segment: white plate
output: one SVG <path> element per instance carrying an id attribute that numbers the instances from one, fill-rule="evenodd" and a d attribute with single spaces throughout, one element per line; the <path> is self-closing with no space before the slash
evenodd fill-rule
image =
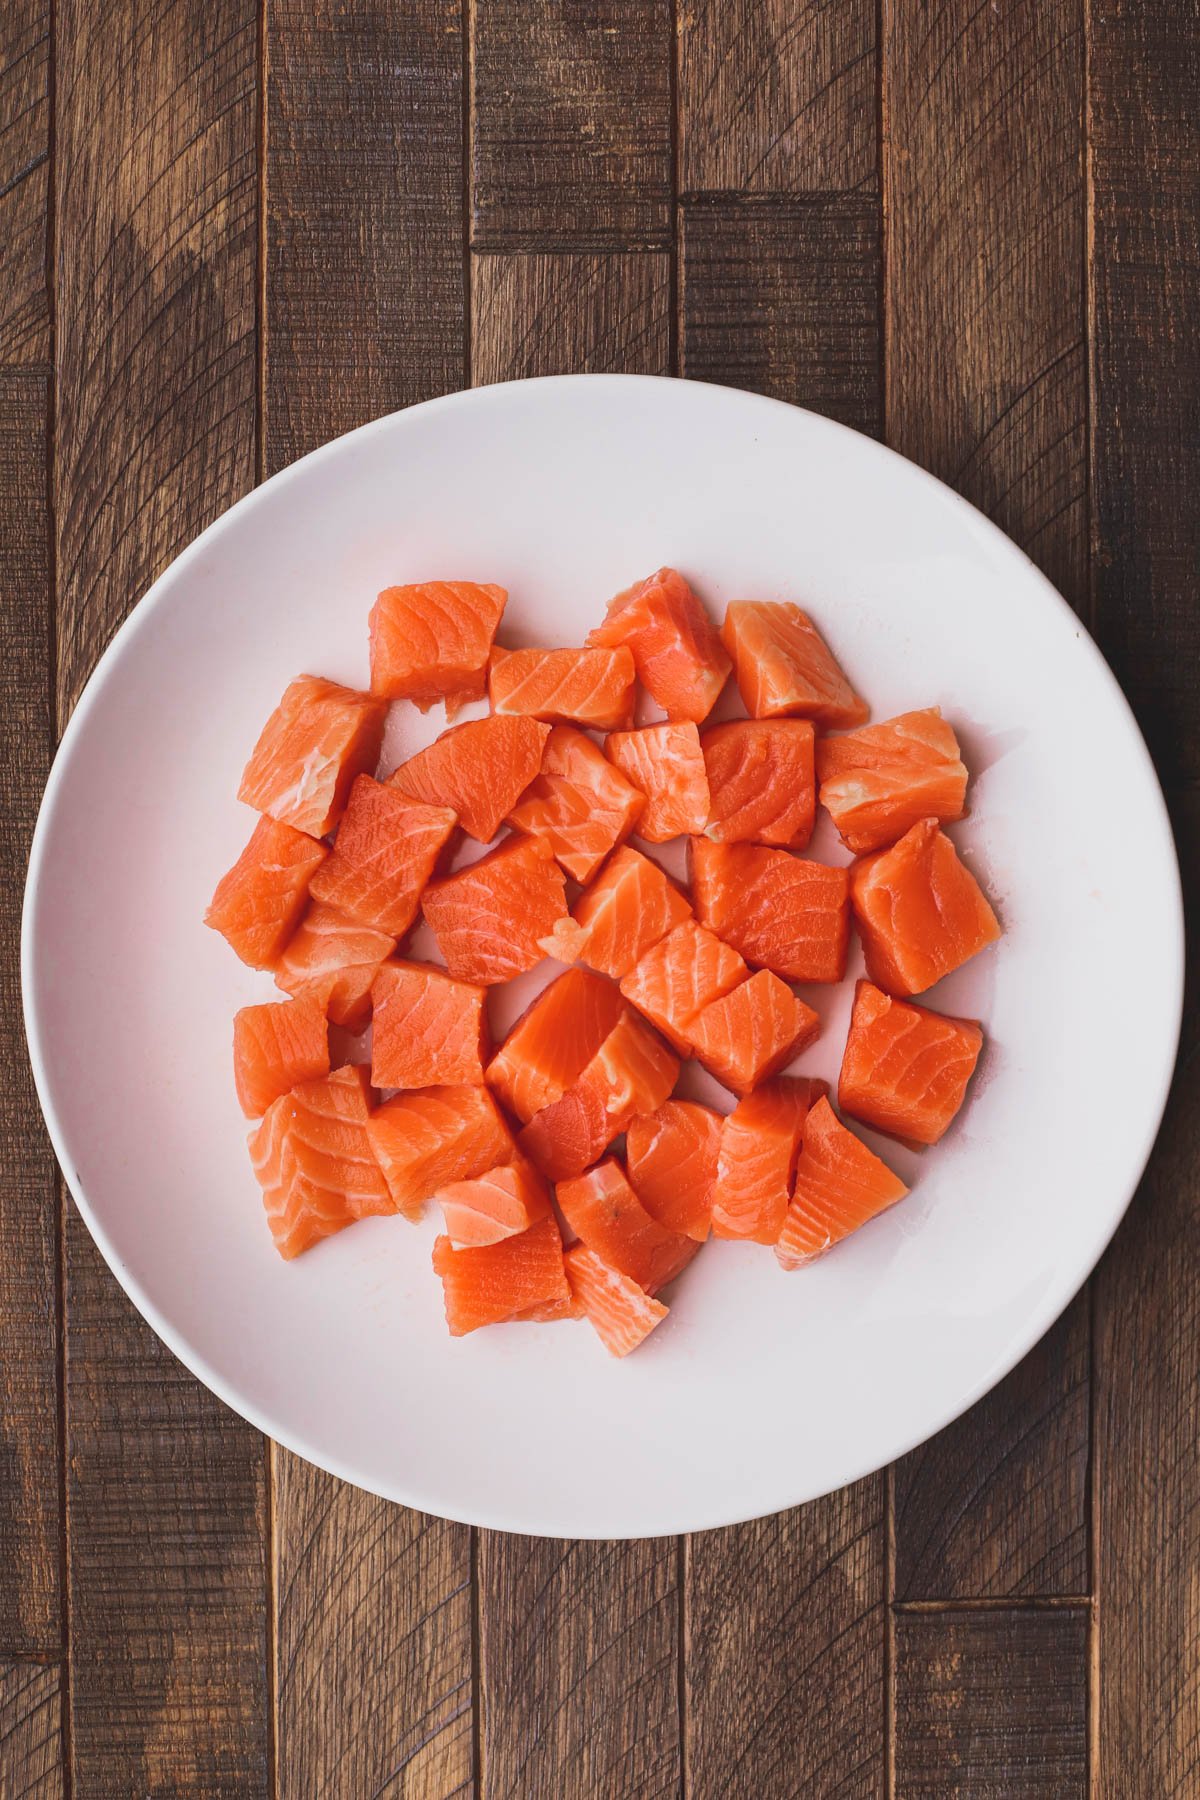
<path id="1" fill-rule="evenodd" d="M 328 445 L 251 494 L 198 539 L 156 583 L 103 657 L 65 736 L 38 821 L 26 899 L 22 968 L 32 1061 L 55 1147 L 80 1210 L 123 1287 L 172 1350 L 232 1407 L 301 1455 L 382 1496 L 483 1525 L 566 1536 L 646 1535 L 725 1524 L 806 1500 L 886 1463 L 949 1421 L 1006 1373 L 1048 1327 L 1095 1264 L 1127 1205 L 1158 1128 L 1177 1041 L 1183 983 L 1179 878 L 1163 801 L 1142 741 L 1117 686 L 1076 617 L 1014 546 L 952 492 L 870 440 L 787 405 L 707 385 L 629 377 L 565 377 L 480 389 L 409 409 Z M 509 641 L 578 642 L 612 593 L 664 562 L 681 567 L 720 617 L 732 597 L 794 598 L 811 608 L 877 717 L 938 703 L 959 729 L 973 776 L 971 819 L 954 833 L 1003 916 L 1004 941 L 933 991 L 933 1004 L 984 1019 L 989 1047 L 967 1108 L 942 1146 L 921 1155 L 883 1149 L 915 1188 L 908 1200 L 813 1267 L 787 1275 L 758 1247 L 711 1244 L 678 1287 L 670 1318 L 636 1356 L 615 1363 L 586 1326 L 501 1327 L 452 1341 L 428 1256 L 435 1225 L 371 1219 L 286 1266 L 271 1247 L 229 1074 L 233 1011 L 274 991 L 200 922 L 214 882 L 240 851 L 253 819 L 233 798 L 245 755 L 288 678 L 307 670 L 366 685 L 368 607 L 382 585 L 439 574 L 497 581 L 510 588 Z M 839 993 L 802 1068 L 835 1076 L 849 998 Z M 445 722 L 404 707 L 392 737 L 397 754 L 430 739 Z"/>

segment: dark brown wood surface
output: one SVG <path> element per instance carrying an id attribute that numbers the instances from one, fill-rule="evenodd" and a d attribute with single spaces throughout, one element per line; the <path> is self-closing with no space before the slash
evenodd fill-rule
<path id="1" fill-rule="evenodd" d="M 179 1367 L 130 1309 L 56 1181 L 24 1065 L 16 952 L 25 847 L 53 743 L 111 631 L 172 556 L 251 483 L 364 418 L 469 383 L 572 370 L 630 370 L 736 383 L 806 404 L 883 438 L 954 484 L 1022 543 L 1089 622 L 1133 701 L 1166 782 L 1193 905 L 1200 876 L 1200 430 L 1200 19 L 1191 0 L 889 0 L 784 6 L 777 0 L 413 0 L 13 0 L 0 11 L 0 590 L 6 623 L 0 750 L 0 1796 L 177 1797 L 784 1800 L 788 1796 L 1181 1798 L 1200 1791 L 1200 1455 L 1200 1090 L 1192 1019 L 1163 1133 L 1131 1213 L 1091 1285 L 1020 1368 L 964 1418 L 892 1469 L 790 1514 L 680 1541 L 576 1545 L 474 1532 L 367 1498 L 263 1442 Z"/>

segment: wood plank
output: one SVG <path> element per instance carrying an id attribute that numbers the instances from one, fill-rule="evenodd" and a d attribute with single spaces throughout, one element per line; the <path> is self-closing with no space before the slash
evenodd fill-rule
<path id="1" fill-rule="evenodd" d="M 257 21 L 250 0 L 147 0 L 136 16 L 85 0 L 61 0 L 57 12 L 57 461 L 59 704 L 61 722 L 110 632 L 157 571 L 254 479 Z M 100 1800 L 137 1792 L 264 1796 L 268 1786 L 264 1444 L 176 1363 L 124 1299 L 73 1211 L 66 1227 L 68 1471 L 72 1770 L 75 1791 Z"/>
<path id="2" fill-rule="evenodd" d="M 878 200 L 869 195 L 811 195 L 788 199 L 721 197 L 686 201 L 682 207 L 680 258 L 682 374 L 754 390 L 800 403 L 872 434 L 880 429 L 880 225 Z"/>
<path id="3" fill-rule="evenodd" d="M 1105 1800 L 1140 1792 L 1181 1796 L 1200 1789 L 1200 1745 L 1196 1730 L 1196 1643 L 1200 1635 L 1200 1524 L 1196 1510 L 1200 1348 L 1198 1221 L 1200 1214 L 1200 971 L 1196 955 L 1200 885 L 1200 715 L 1195 676 L 1200 646 L 1194 579 L 1200 540 L 1194 497 L 1200 474 L 1200 362 L 1196 355 L 1192 297 L 1200 264 L 1200 152 L 1193 123 L 1200 107 L 1200 42 L 1194 6 L 1171 0 L 1135 7 L 1119 1 L 1090 13 L 1094 311 L 1092 464 L 1095 631 L 1136 707 L 1169 788 L 1189 910 L 1191 969 L 1180 1058 L 1166 1119 L 1139 1194 L 1096 1278 L 1095 1558 L 1100 1599 L 1096 1708 L 1100 1749 L 1096 1793 Z"/>
<path id="4" fill-rule="evenodd" d="M 1089 1310 L 1086 1293 L 1079 1297 L 1015 1371 L 968 1413 L 894 1467 L 894 1598 L 903 1601 L 954 1598 L 1087 1594 L 1089 1587 L 1087 1514 L 1089 1369 Z"/>
<path id="5" fill-rule="evenodd" d="M 689 1800 L 756 1800 L 760 1797 L 882 1795 L 884 1788 L 886 1549 L 884 1479 L 876 1476 L 804 1507 L 734 1529 L 697 1535 L 688 1541 L 685 1595 L 685 1757 Z M 681 353 L 684 373 L 750 387 L 815 408 L 875 434 L 880 430 L 879 205 L 869 194 L 750 200 L 727 197 L 684 202 L 681 253 Z"/>
<path id="6" fill-rule="evenodd" d="M 914 10 L 887 2 L 883 15 L 887 341 L 886 408 L 888 441 L 956 487 L 1012 534 L 1076 606 L 1087 607 L 1086 396 L 1081 0 L 1021 0 L 997 9 L 968 0 L 926 0 Z M 1085 1316 L 1081 1308 L 993 1396 L 896 1470 L 896 1592 L 925 1598 L 1084 1592 L 1089 1397 Z"/>
<path id="7" fill-rule="evenodd" d="M 439 1800 L 472 1792 L 473 1746 L 472 1621 L 470 1532 L 366 1495 L 277 1448 L 275 1491 L 278 1549 L 276 1658 L 277 1793 L 280 1800 L 304 1800 L 315 1794 L 437 1796 Z"/>
<path id="8" fill-rule="evenodd" d="M 50 108 L 49 104 L 50 14 L 48 0 L 6 0 L 0 11 L 0 365 L 44 363 L 49 359 L 49 321 L 47 267 Z"/>
<path id="9" fill-rule="evenodd" d="M 257 381 L 255 351 L 257 224 L 256 136 L 257 22 L 253 0 L 148 0 L 133 14 L 90 0 L 60 0 L 57 16 L 57 495 L 60 596 L 58 687 L 61 724 L 116 625 L 168 561 L 253 482 Z"/>
<path id="10" fill-rule="evenodd" d="M 664 373 L 670 362 L 670 257 L 665 253 L 635 252 L 604 255 L 573 254 L 481 255 L 472 258 L 473 372 L 478 383 L 570 372 Z"/>
<path id="11" fill-rule="evenodd" d="M 885 180 L 888 439 L 894 446 L 948 481 L 1011 534 L 1078 608 L 1086 602 L 1086 405 L 1082 100 L 1082 0 L 1021 0 L 995 7 L 972 0 L 922 0 L 915 8 L 885 0 L 882 47 L 886 135 Z"/>
<path id="12" fill-rule="evenodd" d="M 685 1639 L 688 1800 L 789 1800 L 803 1796 L 882 1796 L 885 1782 L 884 1697 L 885 1611 L 884 1480 L 877 1475 L 804 1507 L 730 1530 L 700 1534 L 689 1539 Z"/>
<path id="13" fill-rule="evenodd" d="M 602 0 L 584 7 L 572 0 L 475 0 L 473 11 L 472 100 L 473 243 L 478 249 L 599 250 L 668 245 L 672 232 L 671 11 L 669 0 Z"/>
<path id="14" fill-rule="evenodd" d="M 62 1672 L 58 1665 L 0 1660 L 0 1794 L 7 1800 L 61 1800 L 65 1792 L 62 1727 Z"/>
<path id="15" fill-rule="evenodd" d="M 461 12 L 439 0 L 311 7 L 268 0 L 267 41 L 266 474 L 331 436 L 389 410 L 461 385 L 464 366 Z M 274 1494 L 277 1792 L 280 1800 L 320 1793 L 448 1796 L 470 1791 L 473 1765 L 471 1547 L 468 1529 L 379 1502 L 273 1446 Z"/>
<path id="16" fill-rule="evenodd" d="M 490 1800 L 520 1800 L 544 1794 L 559 1800 L 645 1800 L 678 1795 L 681 1780 L 678 1705 L 678 1548 L 673 1540 L 619 1543 L 563 1542 L 480 1532 L 477 1558 L 480 1641 L 481 1792 Z M 590 256 L 570 254 L 474 258 L 472 370 L 477 383 L 586 367 L 664 374 L 670 359 L 668 258 L 658 253 Z"/>
<path id="17" fill-rule="evenodd" d="M 679 1633 L 676 1541 L 668 1539 L 617 1543 L 565 1542 L 481 1532 L 478 1565 L 480 1622 L 481 1790 L 489 1800 L 520 1800 L 544 1795 L 567 1800 L 676 1800 L 681 1788 L 677 1645 Z"/>
<path id="18" fill-rule="evenodd" d="M 46 454 L 47 384 L 43 374 L 0 372 L 0 591 L 5 598 L 6 642 L 0 669 L 0 866 L 5 876 L 0 896 L 0 1159 L 6 1175 L 0 1186 L 0 1509 L 0 1654 L 51 1653 L 62 1645 L 60 1502 L 58 1419 L 57 1174 L 35 1098 L 21 1018 L 19 951 L 21 893 L 29 843 L 51 753 L 51 656 Z"/>
<path id="19" fill-rule="evenodd" d="M 877 99 L 876 6 L 873 0 L 843 0 L 839 5 L 796 8 L 782 0 L 691 0 L 679 10 L 679 178 L 682 191 L 719 190 L 790 193 L 847 191 L 877 186 Z"/>
<path id="20" fill-rule="evenodd" d="M 267 463 L 271 470 L 370 418 L 463 384 L 462 19 L 455 1 L 337 0 L 315 9 L 304 0 L 267 0 L 267 344 L 267 420 Z"/>
<path id="21" fill-rule="evenodd" d="M 942 1800 L 949 1794 L 969 1795 L 971 1800 L 1081 1800 L 1087 1791 L 1087 1703 L 1088 1611 L 1084 1608 L 901 1614 L 895 1620 L 896 1688 L 895 1792 L 906 1800 Z M 1138 1786 L 1126 1792 L 1149 1793 L 1150 1789 Z"/>
<path id="22" fill-rule="evenodd" d="M 1100 640 L 1137 712 L 1164 781 L 1195 784 L 1200 777 L 1200 710 L 1196 704 L 1196 578 L 1200 533 L 1194 498 L 1200 455 L 1196 426 L 1200 387 L 1194 312 L 1200 269 L 1200 150 L 1195 123 L 1200 103 L 1200 32 L 1191 0 L 1116 0 L 1113 5 L 1092 6 L 1090 16 L 1090 99 L 1093 212 L 1093 516 L 1096 626 Z"/>

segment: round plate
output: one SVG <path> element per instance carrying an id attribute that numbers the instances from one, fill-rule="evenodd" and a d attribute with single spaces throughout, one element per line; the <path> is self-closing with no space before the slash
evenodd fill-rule
<path id="1" fill-rule="evenodd" d="M 22 968 L 31 1057 L 54 1145 L 79 1208 L 118 1280 L 163 1339 L 227 1404 L 302 1456 L 377 1494 L 479 1525 L 565 1536 L 643 1536 L 726 1524 L 810 1499 L 888 1462 L 948 1422 L 1005 1374 L 1048 1327 L 1096 1263 L 1132 1194 L 1160 1121 L 1176 1047 L 1183 985 L 1178 869 L 1160 790 L 1127 704 L 1079 621 L 1020 552 L 966 503 L 912 465 L 848 429 L 780 403 L 709 385 L 604 375 L 526 381 L 459 394 L 383 419 L 322 448 L 251 494 L 203 534 L 154 585 L 102 658 L 65 736 L 38 820 L 26 898 Z M 508 586 L 507 641 L 577 644 L 613 593 L 665 562 L 685 571 L 719 619 L 730 598 L 795 598 L 812 611 L 876 717 L 938 704 L 958 729 L 972 776 L 972 815 L 954 834 L 1003 917 L 1004 940 L 931 992 L 932 1005 L 983 1019 L 988 1049 L 967 1105 L 943 1145 L 920 1155 L 871 1140 L 914 1187 L 910 1198 L 815 1265 L 787 1275 L 761 1247 L 711 1244 L 677 1287 L 669 1318 L 634 1357 L 612 1361 L 587 1326 L 503 1326 L 451 1341 L 428 1256 L 437 1224 L 373 1218 L 286 1265 L 271 1246 L 229 1068 L 233 1011 L 275 991 L 200 923 L 213 886 L 247 839 L 252 816 L 233 798 L 249 748 L 287 681 L 303 670 L 366 686 L 368 609 L 382 585 L 443 574 Z M 819 997 L 828 1029 L 797 1067 L 836 1076 L 850 985 Z M 443 728 L 442 713 L 396 707 L 389 748 L 395 761 Z"/>

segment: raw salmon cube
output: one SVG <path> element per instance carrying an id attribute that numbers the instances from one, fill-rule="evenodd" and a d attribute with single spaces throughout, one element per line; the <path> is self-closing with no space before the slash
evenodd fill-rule
<path id="1" fill-rule="evenodd" d="M 636 678 L 633 658 L 627 649 L 531 648 L 512 651 L 497 647 L 489 663 L 488 684 L 493 710 L 499 714 L 527 715 L 553 724 L 575 724 L 600 730 L 626 727 L 632 723 Z"/>
<path id="2" fill-rule="evenodd" d="M 316 838 L 331 831 L 344 810 L 352 782 L 361 773 L 373 773 L 378 760 L 387 709 L 386 701 L 336 684 L 323 678 L 304 675 L 291 683 L 264 728 L 244 772 L 237 797 L 249 805 Z"/>
<path id="3" fill-rule="evenodd" d="M 564 1257 L 565 1271 L 573 1294 L 611 1355 L 623 1357 L 638 1347 L 667 1314 L 667 1307 L 650 1296 L 633 1280 L 605 1262 L 581 1242 L 567 1250 Z"/>
<path id="4" fill-rule="evenodd" d="M 626 846 L 618 849 L 576 902 L 571 914 L 541 946 L 547 953 L 563 961 L 579 961 L 617 980 L 630 972 L 641 956 L 692 914 L 687 899 L 664 871 L 649 858 Z"/>
<path id="5" fill-rule="evenodd" d="M 244 1007 L 235 1015 L 233 1038 L 235 1085 L 242 1112 L 251 1119 L 263 1116 L 271 1103 L 300 1083 L 318 1079 L 329 1074 L 330 1064 L 327 1019 L 320 999 L 295 999 Z"/>
<path id="6" fill-rule="evenodd" d="M 609 647 L 624 645 L 632 652 L 640 682 L 671 721 L 702 722 L 710 713 L 729 675 L 730 664 L 715 627 L 684 578 L 672 568 L 665 568 L 616 596 L 608 605 L 606 620 L 589 634 L 588 644 Z"/>
<path id="7" fill-rule="evenodd" d="M 825 1081 L 801 1077 L 777 1077 L 744 1096 L 724 1122 L 712 1201 L 712 1223 L 714 1236 L 775 1244 L 784 1224 L 807 1116 L 814 1103 L 829 1092 Z"/>
<path id="8" fill-rule="evenodd" d="M 483 1086 L 434 1087 L 398 1095 L 383 1104 L 372 1116 L 369 1129 L 371 1141 L 395 1208 L 411 1220 L 419 1217 L 424 1202 L 449 1181 L 469 1179 L 512 1159 L 515 1153 L 512 1136 L 491 1096 Z"/>
<path id="9" fill-rule="evenodd" d="M 577 1079 L 625 1010 L 618 989 L 585 969 L 569 969 L 544 989 L 517 1020 L 486 1069 L 487 1082 L 516 1116 L 525 1122 L 561 1096 Z"/>
<path id="10" fill-rule="evenodd" d="M 524 1160 L 519 1158 L 470 1179 L 446 1183 L 434 1196 L 441 1208 L 447 1236 L 456 1247 L 485 1245 L 520 1233 L 550 1213 L 549 1192 L 544 1178 Z"/>
<path id="11" fill-rule="evenodd" d="M 455 979 L 439 967 L 422 963 L 395 960 L 382 964 L 373 986 L 372 1079 L 377 1087 L 408 1089 L 482 1082 L 490 1048 L 485 988 Z"/>
<path id="12" fill-rule="evenodd" d="M 604 1152 L 638 1112 L 655 1110 L 672 1091 L 680 1069 L 677 1060 L 631 1010 L 626 1008 L 571 1088 L 532 1119 L 519 1136 L 520 1147 L 550 1179 L 559 1180 L 581 1173 Z"/>
<path id="13" fill-rule="evenodd" d="M 321 997 L 330 1022 L 354 1033 L 363 1029 L 370 1018 L 371 988 L 379 967 L 396 949 L 394 937 L 358 923 L 333 907 L 315 901 L 310 904 L 274 968 L 276 985 L 296 997 L 311 996 Z"/>
<path id="14" fill-rule="evenodd" d="M 412 699 L 423 712 L 439 699 L 462 703 L 484 696 L 488 660 L 507 597 L 504 587 L 457 581 L 435 581 L 391 587 L 381 592 L 369 618 L 372 692 L 390 699 Z"/>
<path id="15" fill-rule="evenodd" d="M 719 843 L 754 842 L 802 850 L 810 840 L 815 819 L 814 728 L 810 720 L 781 718 L 761 720 L 735 720 L 710 728 L 701 738 L 710 796 L 710 819 L 705 830 L 708 837 Z"/>
<path id="16" fill-rule="evenodd" d="M 487 986 L 503 982 L 535 966 L 544 957 L 540 944 L 567 915 L 564 878 L 548 844 L 542 839 L 513 835 L 474 863 L 426 887 L 422 903 L 424 914 L 448 968 L 456 978 Z"/>
<path id="17" fill-rule="evenodd" d="M 978 883 L 934 818 L 918 822 L 892 847 L 863 858 L 851 869 L 851 901 L 871 980 L 890 993 L 905 997 L 921 993 L 1001 936 L 1000 926 Z"/>
<path id="18" fill-rule="evenodd" d="M 531 718 L 492 715 L 448 728 L 434 743 L 399 765 L 388 782 L 416 800 L 453 809 L 466 832 L 485 844 L 494 838 L 503 820 L 538 773 L 550 726 Z"/>
<path id="19" fill-rule="evenodd" d="M 557 1298 L 542 1302 L 513 1314 L 509 1322 L 522 1322 L 545 1323 L 584 1319 L 587 1315 L 583 1305 L 572 1292 L 567 1299 Z"/>
<path id="20" fill-rule="evenodd" d="M 827 1099 L 820 1099 L 812 1109 L 805 1124 L 803 1144 L 796 1171 L 793 1195 L 776 1249 L 776 1257 L 784 1269 L 793 1269 L 814 1260 L 909 1192 L 897 1176 L 837 1119 Z"/>
<path id="21" fill-rule="evenodd" d="M 647 801 L 636 822 L 637 835 L 650 842 L 660 843 L 705 830 L 709 814 L 709 788 L 699 735 L 693 722 L 656 724 L 634 731 L 609 733 L 604 753 Z"/>
<path id="22" fill-rule="evenodd" d="M 688 918 L 648 951 L 620 983 L 621 993 L 644 1013 L 683 1056 L 692 1052 L 691 1025 L 702 1009 L 741 982 L 749 971 L 740 955 L 705 927 Z"/>
<path id="23" fill-rule="evenodd" d="M 571 1297 L 564 1270 L 563 1249 L 557 1224 L 552 1216 L 543 1217 L 526 1231 L 491 1244 L 455 1250 L 448 1237 L 439 1237 L 433 1246 L 433 1270 L 442 1279 L 447 1323 L 452 1336 L 462 1336 L 482 1326 L 504 1322 L 547 1302 L 569 1304 Z"/>
<path id="24" fill-rule="evenodd" d="M 237 862 L 219 882 L 205 916 L 205 923 L 222 934 L 242 961 L 255 968 L 269 970 L 275 967 L 304 911 L 312 878 L 319 872 L 329 853 L 324 845 L 287 825 L 262 816 Z"/>
<path id="25" fill-rule="evenodd" d="M 754 966 L 770 969 L 785 980 L 800 982 L 836 982 L 844 976 L 849 938 L 849 871 L 796 856 L 788 851 L 747 844 L 716 844 L 701 837 L 690 841 L 693 899 L 699 918 Z"/>
<path id="26" fill-rule="evenodd" d="M 983 1032 L 976 1021 L 951 1017 L 890 997 L 868 981 L 859 981 L 839 1078 L 838 1097 L 840 1108 L 865 1123 L 908 1142 L 928 1145 L 938 1142 L 961 1107 L 983 1045 Z"/>
<path id="27" fill-rule="evenodd" d="M 934 818 L 946 824 L 963 818 L 968 776 L 954 732 L 937 707 L 913 712 L 852 732 L 822 739 L 815 753 L 821 800 L 848 849 L 856 853 L 870 852 L 894 842 L 922 818 Z"/>
<path id="28" fill-rule="evenodd" d="M 748 713 L 756 719 L 788 715 L 809 718 L 827 727 L 859 725 L 867 720 L 869 709 L 851 686 L 810 617 L 794 603 L 762 602 L 734 602 L 728 607 L 721 637 L 733 660 L 735 679 Z"/>
<path id="29" fill-rule="evenodd" d="M 764 969 L 703 1009 L 688 1027 L 695 1055 L 724 1085 L 742 1096 L 781 1069 L 818 1036 L 820 1025 L 818 1015 L 801 1001 L 781 979 Z"/>
<path id="30" fill-rule="evenodd" d="M 635 1117 L 626 1127 L 626 1166 L 629 1181 L 648 1212 L 665 1228 L 703 1242 L 708 1238 L 723 1123 L 720 1115 L 704 1105 L 669 1098 L 656 1111 Z"/>
<path id="31" fill-rule="evenodd" d="M 667 1230 L 649 1215 L 629 1183 L 619 1161 L 610 1157 L 580 1176 L 557 1184 L 557 1203 L 568 1226 L 590 1251 L 637 1283 L 646 1292 L 654 1294 L 680 1274 L 700 1248 L 694 1239 Z"/>
<path id="32" fill-rule="evenodd" d="M 300 1084 L 270 1105 L 249 1143 L 251 1161 L 262 1190 L 269 1226 L 280 1254 L 290 1260 L 315 1243 L 359 1219 L 395 1211 L 370 1141 L 371 1097 L 365 1068 L 346 1067 L 324 1078 Z"/>
<path id="33" fill-rule="evenodd" d="M 568 726 L 553 727 L 543 753 L 541 769 L 508 816 L 511 826 L 546 842 L 566 872 L 582 884 L 588 882 L 608 854 L 629 835 L 645 805 L 644 795 L 609 762 L 594 742 L 583 733 Z"/>
<path id="34" fill-rule="evenodd" d="M 313 896 L 368 926 L 398 939 L 407 932 L 418 912 L 421 895 L 457 822 L 451 809 L 421 804 L 364 774 L 356 779 L 331 855 L 310 884 Z"/>

